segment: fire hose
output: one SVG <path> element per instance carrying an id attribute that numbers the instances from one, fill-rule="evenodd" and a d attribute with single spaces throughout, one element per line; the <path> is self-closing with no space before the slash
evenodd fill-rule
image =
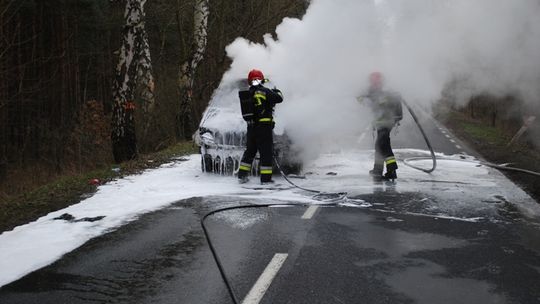
<path id="1" fill-rule="evenodd" d="M 540 173 L 533 171 L 520 168 L 511 167 L 506 165 L 500 165 L 485 161 L 477 160 L 472 160 L 458 159 L 446 157 L 436 157 L 434 151 L 430 142 L 427 136 L 418 120 L 417 116 L 408 103 L 403 100 L 403 104 L 405 105 L 421 132 L 430 151 L 431 157 L 415 157 L 404 159 L 404 164 L 410 167 L 424 172 L 429 173 L 433 172 L 436 168 L 437 163 L 437 159 L 442 160 L 447 160 L 467 162 L 475 163 L 483 165 L 501 170 L 518 172 L 540 177 Z M 411 164 L 412 161 L 422 160 L 426 160 L 428 159 L 432 159 L 433 165 L 431 169 L 425 169 Z"/>

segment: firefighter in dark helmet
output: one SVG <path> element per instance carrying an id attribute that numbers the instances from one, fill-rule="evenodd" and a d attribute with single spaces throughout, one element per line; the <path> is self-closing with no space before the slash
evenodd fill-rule
<path id="1" fill-rule="evenodd" d="M 375 144 L 375 153 L 374 168 L 368 172 L 375 181 L 388 180 L 393 180 L 397 178 L 396 170 L 398 169 L 396 159 L 392 150 L 390 139 L 390 133 L 392 129 L 402 118 L 402 111 L 401 96 L 396 93 L 388 91 L 383 89 L 384 83 L 383 75 L 379 72 L 372 72 L 369 77 L 369 87 L 367 95 L 359 97 L 359 101 L 370 106 L 374 115 L 373 126 L 377 133 Z M 386 164 L 386 172 L 383 176 L 383 171 Z"/>
<path id="2" fill-rule="evenodd" d="M 240 183 L 244 183 L 248 181 L 248 176 L 251 171 L 253 161 L 258 150 L 260 158 L 259 168 L 261 184 L 272 183 L 273 153 L 273 129 L 274 125 L 273 114 L 275 104 L 283 102 L 282 92 L 277 89 L 269 89 L 264 86 L 265 80 L 263 73 L 259 70 L 254 69 L 249 72 L 248 76 L 249 90 L 239 92 L 243 117 L 247 124 L 247 128 L 246 149 L 242 157 L 238 173 L 238 178 Z"/>

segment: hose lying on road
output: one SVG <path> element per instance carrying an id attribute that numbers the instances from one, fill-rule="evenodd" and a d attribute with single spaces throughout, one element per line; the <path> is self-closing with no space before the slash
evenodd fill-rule
<path id="1" fill-rule="evenodd" d="M 238 304 L 239 302 L 233 289 L 226 275 L 224 268 L 214 247 L 205 224 L 205 220 L 210 216 L 216 213 L 235 209 L 258 208 L 275 206 L 279 205 L 280 206 L 288 205 L 293 206 L 308 206 L 305 204 L 262 204 L 260 205 L 244 205 L 231 207 L 227 207 L 214 210 L 204 215 L 201 219 L 201 224 L 212 255 L 218 267 L 221 276 L 226 286 L 228 292 L 234 304 Z M 327 203 L 319 204 L 317 205 L 332 206 L 336 206 L 336 200 L 343 199 L 346 197 L 346 192 L 331 193 L 305 188 L 294 184 L 286 175 L 283 171 L 275 155 L 274 154 L 273 158 L 281 176 L 290 184 L 294 187 L 308 192 L 317 193 L 313 198 L 317 200 L 331 200 Z"/>
<path id="2" fill-rule="evenodd" d="M 273 157 L 275 165 L 276 165 L 281 176 L 290 184 L 294 187 L 295 187 L 302 190 L 314 193 L 321 193 L 321 191 L 317 190 L 309 189 L 301 187 L 293 183 L 286 175 L 282 169 L 275 155 Z"/>
<path id="3" fill-rule="evenodd" d="M 213 257 L 218 267 L 218 269 L 233 303 L 236 304 L 240 303 L 237 298 L 233 288 L 227 277 L 222 263 L 218 256 L 207 229 L 205 224 L 205 220 L 210 216 L 217 213 L 225 211 L 240 209 L 255 208 L 266 208 L 274 206 L 308 206 L 308 204 L 263 204 L 257 205 L 254 204 L 250 205 L 244 205 L 227 207 L 221 208 L 211 211 L 204 215 L 201 219 L 201 224 L 206 239 Z M 325 204 L 318 204 L 318 206 L 336 206 L 336 203 L 327 203 Z"/>
<path id="4" fill-rule="evenodd" d="M 313 196 L 313 199 L 322 201 L 326 201 L 339 200 L 346 199 L 347 192 L 325 192 L 318 190 L 310 189 L 299 186 L 292 182 L 287 176 L 282 169 L 275 155 L 274 157 L 274 162 L 281 176 L 290 184 L 294 187 L 299 189 L 302 190 L 314 193 L 316 193 L 317 194 Z"/>
<path id="5" fill-rule="evenodd" d="M 537 172 L 529 170 L 490 163 L 490 162 L 475 160 L 469 160 L 449 158 L 439 157 L 435 157 L 434 151 L 428 138 L 419 122 L 417 117 L 415 113 L 405 100 L 402 101 L 407 108 L 421 132 L 430 151 L 431 157 L 415 157 L 404 159 L 404 163 L 408 166 L 415 169 L 420 170 L 427 173 L 430 173 L 434 171 L 436 167 L 436 160 L 450 160 L 467 162 L 471 162 L 483 165 L 502 170 L 518 172 L 532 175 L 536 176 L 540 176 L 540 172 Z M 425 160 L 427 159 L 432 159 L 433 165 L 432 169 L 424 169 L 420 167 L 414 165 L 409 162 L 419 160 Z"/>
<path id="6" fill-rule="evenodd" d="M 524 173 L 540 177 L 540 172 L 533 171 L 524 169 L 512 167 L 504 165 L 500 165 L 484 161 L 478 160 L 457 159 L 449 157 L 437 157 L 437 159 L 442 160 L 446 160 L 466 162 L 479 164 L 498 169 L 503 170 Z M 412 161 L 431 159 L 431 157 L 413 157 L 411 158 L 404 159 L 404 163 L 409 166 L 413 168 L 417 168 L 409 163 Z"/>

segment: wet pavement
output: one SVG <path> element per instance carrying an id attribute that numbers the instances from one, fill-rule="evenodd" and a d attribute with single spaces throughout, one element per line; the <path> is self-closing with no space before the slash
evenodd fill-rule
<path id="1" fill-rule="evenodd" d="M 153 213 L 147 214 L 115 231 L 93 239 L 56 262 L 0 289 L 0 303 L 185 303 L 224 303 L 224 286 L 206 243 L 199 221 L 201 215 L 197 210 L 204 212 L 204 207 L 192 209 L 193 205 L 199 203 L 201 199 L 191 199 Z"/>
<path id="2" fill-rule="evenodd" d="M 537 225 L 511 213 L 497 212 L 497 217 L 486 220 L 470 221 L 396 212 L 397 205 L 413 206 L 419 200 L 413 193 L 387 197 L 388 204 L 361 208 L 350 206 L 319 206 L 308 212 L 306 206 L 236 209 L 216 213 L 207 219 L 206 226 L 229 281 L 238 299 L 243 300 L 276 254 L 286 254 L 286 258 L 259 303 L 538 303 L 540 299 L 540 231 Z M 181 201 L 168 208 L 143 216 L 138 220 L 91 241 L 54 263 L 0 289 L 0 303 L 232 303 L 210 252 L 199 222 L 202 215 L 216 208 L 250 204 L 247 200 L 228 197 L 211 197 Z M 356 199 L 373 202 L 374 195 L 365 195 Z M 267 201 L 263 203 L 284 203 Z"/>

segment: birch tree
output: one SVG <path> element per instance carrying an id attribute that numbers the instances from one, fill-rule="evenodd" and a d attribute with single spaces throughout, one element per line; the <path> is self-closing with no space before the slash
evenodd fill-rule
<path id="1" fill-rule="evenodd" d="M 190 56 L 180 67 L 179 71 L 178 84 L 180 95 L 180 110 L 178 122 L 179 132 L 182 135 L 189 140 L 193 127 L 192 109 L 193 97 L 193 90 L 196 70 L 204 55 L 206 49 L 208 36 L 208 18 L 210 10 L 209 5 L 209 0 L 195 0 L 194 11 L 194 21 L 193 42 Z"/>
<path id="2" fill-rule="evenodd" d="M 143 102 L 143 110 L 147 121 L 144 128 L 145 134 L 148 127 L 150 114 L 155 105 L 154 88 L 154 82 L 149 45 L 144 23 L 145 15 L 144 6 L 147 0 L 127 0 L 124 15 L 126 23 L 123 30 L 123 40 L 119 55 L 119 59 L 113 82 L 113 93 L 112 138 L 113 152 L 116 163 L 132 159 L 137 156 L 137 144 L 135 128 L 134 113 L 136 106 L 135 100 L 137 88 L 140 87 L 140 97 Z"/>

